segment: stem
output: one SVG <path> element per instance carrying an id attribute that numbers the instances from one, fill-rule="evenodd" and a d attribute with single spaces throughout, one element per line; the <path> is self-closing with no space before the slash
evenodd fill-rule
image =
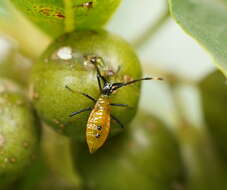
<path id="1" fill-rule="evenodd" d="M 164 25 L 169 18 L 169 12 L 167 8 L 166 10 L 159 18 L 155 23 L 149 26 L 148 27 L 137 39 L 135 39 L 133 43 L 132 43 L 134 47 L 137 47 L 135 48 L 139 49 L 154 36 L 159 29 Z"/>
<path id="2" fill-rule="evenodd" d="M 2 33 L 8 35 L 14 39 L 18 42 L 19 42 L 19 47 L 24 54 L 31 58 L 35 59 L 40 56 L 40 54 L 44 51 L 51 41 L 51 38 L 45 34 L 41 32 L 35 27 L 34 27 L 32 23 L 25 18 L 11 3 L 11 2 L 6 1 L 7 11 L 9 12 L 11 16 L 6 18 L 2 17 L 0 21 L 0 33 Z"/>
<path id="3" fill-rule="evenodd" d="M 74 187 L 74 189 L 80 189 L 82 182 L 82 180 L 79 175 L 75 169 L 74 163 L 71 150 L 71 142 L 68 138 L 57 133 L 56 132 L 51 130 L 48 126 L 44 126 L 43 129 L 42 149 L 43 151 L 45 160 L 47 164 L 52 171 L 56 176 L 58 176 L 67 184 Z"/>
<path id="4" fill-rule="evenodd" d="M 65 16 L 65 31 L 68 32 L 72 32 L 75 28 L 74 13 L 73 4 L 72 0 L 64 0 Z"/>

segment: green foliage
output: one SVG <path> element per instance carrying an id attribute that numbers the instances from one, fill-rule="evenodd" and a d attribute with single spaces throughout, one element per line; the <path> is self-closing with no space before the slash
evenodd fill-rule
<path id="1" fill-rule="evenodd" d="M 82 145 L 75 144 L 73 147 L 76 164 L 79 172 L 84 179 L 85 189 L 102 190 L 127 190 L 125 189 L 136 190 L 140 189 L 149 190 L 153 189 L 158 190 L 164 190 L 173 188 L 180 175 L 181 167 L 181 161 L 177 144 L 175 139 L 165 125 L 151 115 L 141 114 L 133 121 L 130 129 L 124 131 L 126 132 L 114 138 L 109 139 L 105 146 L 93 155 L 90 155 L 85 145 L 81 144 Z"/>
<path id="2" fill-rule="evenodd" d="M 15 4 L 16 7 L 20 10 L 33 22 L 37 25 L 44 31 L 52 37 L 56 37 L 66 32 L 74 30 L 75 28 L 78 29 L 86 28 L 90 29 L 99 28 L 103 26 L 109 19 L 118 6 L 122 0 L 76 0 L 78 1 L 68 0 L 33 0 L 28 1 L 26 0 L 11 0 L 11 2 Z"/>
<path id="3" fill-rule="evenodd" d="M 14 84 L 4 79 L 0 79 L 0 90 L 1 88 L 0 97 L 0 105 L 1 109 L 0 126 L 1 126 L 0 131 L 0 186 L 6 182 L 18 178 L 29 164 L 35 159 L 35 154 L 38 149 L 39 133 L 38 129 L 39 123 L 34 115 L 34 113 L 26 99 L 21 94 L 18 90 L 18 87 Z"/>
<path id="4" fill-rule="evenodd" d="M 207 1 L 201 0 L 169 0 L 171 13 L 174 18 L 175 18 L 177 23 L 190 35 L 200 43 L 203 47 L 207 49 L 214 59 L 214 61 L 219 69 L 224 73 L 227 78 L 227 42 L 226 44 L 227 38 L 227 21 L 226 23 L 227 17 L 227 1 L 225 0 L 220 1 L 218 0 Z"/>
<path id="5" fill-rule="evenodd" d="M 185 121 L 182 125 L 178 135 L 179 135 L 179 143 L 181 147 L 181 151 L 187 173 L 186 174 L 186 180 L 185 184 L 188 190 L 200 190 L 204 189 L 208 190 L 219 189 L 227 189 L 226 177 L 226 173 L 222 162 L 220 161 L 219 156 L 216 151 L 212 144 L 212 140 L 206 130 L 199 127 L 188 124 Z"/>

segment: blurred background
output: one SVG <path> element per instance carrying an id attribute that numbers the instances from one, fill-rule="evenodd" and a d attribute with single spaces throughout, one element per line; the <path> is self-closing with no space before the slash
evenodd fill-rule
<path id="1" fill-rule="evenodd" d="M 212 63 L 212 58 L 200 47 L 198 43 L 185 33 L 172 18 L 168 17 L 166 20 L 156 33 L 150 38 L 137 50 L 144 67 L 144 75 L 151 75 L 152 68 L 156 68 L 173 74 L 185 80 L 198 81 L 215 69 Z M 108 29 L 122 36 L 130 42 L 137 40 L 138 36 L 143 34 L 150 26 L 154 25 L 157 20 L 165 14 L 168 8 L 166 0 L 142 0 L 139 2 L 135 0 L 124 0 L 116 13 L 108 25 Z M 172 109 L 168 92 L 165 85 L 160 86 L 160 83 L 155 84 L 155 82 L 151 85 L 144 82 L 144 92 L 141 101 L 141 106 L 166 120 L 173 120 L 169 113 L 173 112 L 173 106 Z M 189 90 L 187 93 L 194 93 Z M 150 68 L 150 72 L 147 72 L 148 68 Z M 149 102 L 149 107 L 147 106 L 147 102 Z M 154 99 L 151 102 L 150 98 Z M 193 99 L 192 102 L 196 102 Z"/>
<path id="2" fill-rule="evenodd" d="M 123 0 L 120 6 L 107 25 L 108 30 L 121 36 L 134 46 L 140 58 L 144 72 L 144 76 L 157 76 L 162 77 L 166 80 L 162 82 L 151 81 L 143 84 L 140 106 L 141 110 L 161 120 L 164 124 L 176 137 L 180 155 L 182 160 L 178 164 L 183 163 L 180 179 L 181 183 L 177 183 L 169 188 L 155 186 L 150 190 L 181 190 L 185 189 L 194 190 L 200 190 L 227 189 L 227 184 L 223 179 L 227 176 L 225 171 L 227 150 L 225 139 L 227 132 L 224 128 L 227 127 L 227 122 L 225 118 L 227 111 L 225 105 L 227 100 L 225 79 L 215 68 L 209 55 L 197 42 L 184 32 L 168 14 L 168 6 L 166 0 Z M 50 41 L 47 36 L 36 30 L 20 13 L 15 13 L 19 18 L 23 18 L 21 22 L 27 30 L 29 34 L 29 39 L 22 39 L 23 33 L 22 29 L 18 28 L 18 34 L 9 31 L 7 27 L 0 27 L 0 64 L 4 64 L 4 62 L 10 54 L 17 55 L 15 60 L 21 60 L 23 67 L 19 64 L 18 68 L 28 68 L 32 63 L 31 59 L 23 55 L 17 53 L 17 49 L 22 41 L 28 44 L 30 40 L 33 48 L 37 41 L 36 52 L 40 53 Z M 65 178 L 69 177 L 70 182 L 78 184 L 80 178 L 69 169 L 70 173 L 54 170 Z M 155 32 L 144 40 L 142 38 L 148 29 L 155 25 L 161 17 L 162 22 Z M 55 151 L 48 152 L 48 161 L 53 169 L 55 164 L 61 165 L 59 160 L 55 162 L 51 159 L 57 155 Z M 51 144 L 56 143 L 59 148 L 63 148 L 65 144 L 69 144 L 67 138 L 58 143 L 58 137 L 52 137 Z M 173 159 L 167 150 L 160 158 Z M 145 143 L 143 136 L 136 135 L 140 143 Z M 7 14 L 4 10 L 0 8 L 0 15 L 6 18 Z M 71 168 L 71 159 L 64 157 L 68 162 L 67 168 Z M 102 158 L 97 156 L 98 164 L 102 165 Z M 46 39 L 44 44 L 39 44 L 39 39 Z M 52 149 L 52 147 L 44 143 L 45 149 Z M 130 180 L 136 180 L 128 172 Z M 144 179 L 137 176 L 142 184 Z M 189 184 L 186 188 L 182 187 L 184 183 Z M 75 183 L 73 174 L 78 178 Z M 91 170 L 100 169 L 91 166 Z M 121 163 L 128 160 L 121 159 Z M 82 172 L 84 176 L 87 176 L 86 172 Z M 55 178 L 51 179 L 54 184 Z M 84 155 L 83 150 L 80 155 Z M 111 175 L 107 177 L 115 178 Z M 48 135 L 44 138 L 49 139 Z M 83 162 L 82 159 L 77 162 Z M 92 183 L 87 186 L 92 186 Z"/>

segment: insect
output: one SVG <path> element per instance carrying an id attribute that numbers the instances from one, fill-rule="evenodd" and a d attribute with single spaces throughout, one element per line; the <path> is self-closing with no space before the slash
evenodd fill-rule
<path id="1" fill-rule="evenodd" d="M 104 144 L 107 138 L 110 131 L 110 123 L 111 119 L 118 123 L 122 129 L 124 127 L 122 123 L 115 117 L 111 113 L 111 106 L 130 107 L 126 104 L 121 104 L 111 103 L 110 97 L 112 93 L 118 89 L 135 83 L 144 80 L 162 80 L 162 78 L 156 77 L 150 77 L 134 80 L 124 83 L 119 82 L 113 83 L 108 81 L 101 73 L 97 65 L 97 63 L 101 60 L 100 57 L 92 56 L 90 58 L 90 62 L 93 63 L 97 71 L 97 80 L 100 93 L 98 100 L 95 99 L 89 95 L 84 93 L 79 92 L 79 93 L 93 101 L 95 105 L 78 111 L 70 114 L 70 117 L 72 117 L 86 111 L 91 111 L 87 122 L 86 135 L 86 139 L 89 149 L 90 153 L 94 153 L 98 149 Z M 76 92 L 66 85 L 65 87 L 72 92 Z"/>

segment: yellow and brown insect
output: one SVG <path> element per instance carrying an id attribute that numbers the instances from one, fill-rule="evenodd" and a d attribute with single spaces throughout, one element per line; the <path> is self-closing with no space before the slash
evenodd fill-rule
<path id="1" fill-rule="evenodd" d="M 84 96 L 87 97 L 95 103 L 95 105 L 78 111 L 71 114 L 70 113 L 70 117 L 72 117 L 86 111 L 91 111 L 91 112 L 88 119 L 86 131 L 86 139 L 89 149 L 90 153 L 93 153 L 102 146 L 105 142 L 107 138 L 110 131 L 110 123 L 111 119 L 115 121 L 123 128 L 123 124 L 115 117 L 111 114 L 111 106 L 130 107 L 126 104 L 119 104 L 111 103 L 111 101 L 110 97 L 113 92 L 122 87 L 127 86 L 140 81 L 145 80 L 162 80 L 161 78 L 155 77 L 150 77 L 134 80 L 124 83 L 114 83 L 110 82 L 103 76 L 102 76 L 97 64 L 101 59 L 102 58 L 96 56 L 92 56 L 91 58 L 90 56 L 90 62 L 93 63 L 97 71 L 97 78 L 98 84 L 100 91 L 100 95 L 97 101 L 96 99 L 95 99 L 87 94 L 79 92 Z M 76 92 L 67 86 L 65 87 L 72 92 Z"/>

